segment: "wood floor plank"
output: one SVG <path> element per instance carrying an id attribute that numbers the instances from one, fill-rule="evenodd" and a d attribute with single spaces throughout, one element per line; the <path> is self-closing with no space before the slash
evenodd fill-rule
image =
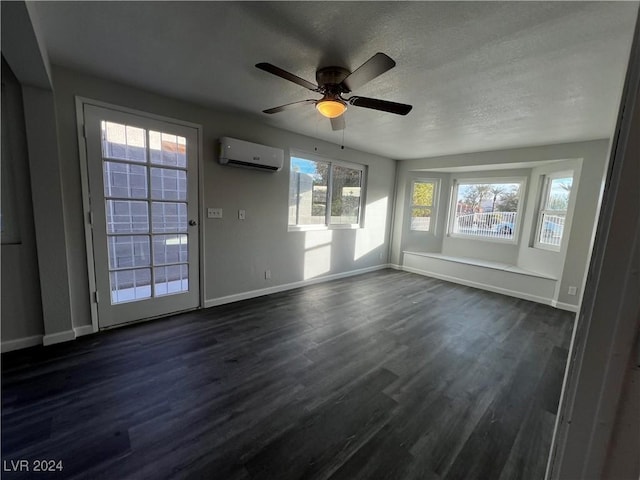
<path id="1" fill-rule="evenodd" d="M 384 270 L 103 332 L 65 344 L 31 348 L 2 355 L 2 460 L 46 458 L 62 460 L 66 469 L 55 479 L 217 479 L 226 480 L 283 479 L 491 479 L 542 478 L 555 417 L 574 315 L 546 306 L 404 272 Z M 30 478 L 26 473 L 4 472 L 3 478 Z"/>

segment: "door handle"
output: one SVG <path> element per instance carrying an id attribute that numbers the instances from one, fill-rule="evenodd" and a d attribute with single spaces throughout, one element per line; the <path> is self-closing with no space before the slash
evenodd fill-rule
<path id="1" fill-rule="evenodd" d="M 188 224 L 191 226 L 195 226 L 197 225 L 197 221 L 192 219 L 190 220 L 189 220 Z"/>

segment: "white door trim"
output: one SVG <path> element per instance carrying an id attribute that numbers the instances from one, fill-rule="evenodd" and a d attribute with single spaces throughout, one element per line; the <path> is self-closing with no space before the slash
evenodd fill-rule
<path id="1" fill-rule="evenodd" d="M 200 226 L 199 231 L 199 250 L 197 262 L 199 267 L 200 284 L 199 299 L 199 309 L 204 305 L 205 298 L 204 251 L 203 245 L 205 240 L 203 219 L 204 183 L 204 177 L 202 157 L 203 153 L 203 127 L 199 124 L 176 119 L 80 96 L 75 96 L 77 133 L 82 193 L 83 219 L 85 234 L 85 245 L 87 262 L 88 284 L 88 292 L 90 305 L 91 325 L 94 333 L 99 331 L 97 305 L 95 295 L 96 289 L 96 275 L 94 263 L 93 236 L 91 221 L 88 163 L 85 135 L 84 105 L 90 105 L 105 108 L 120 112 L 139 116 L 195 129 L 197 133 L 197 173 L 198 177 L 197 208 L 197 219 Z"/>

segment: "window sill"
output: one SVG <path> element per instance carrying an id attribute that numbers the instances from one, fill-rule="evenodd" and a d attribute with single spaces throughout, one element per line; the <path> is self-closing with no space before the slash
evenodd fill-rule
<path id="1" fill-rule="evenodd" d="M 296 226 L 288 225 L 288 232 L 297 232 L 316 231 L 339 230 L 356 230 L 362 228 L 360 225 L 354 225 L 348 224 L 343 225 L 338 224 L 334 225 L 312 225 Z"/>

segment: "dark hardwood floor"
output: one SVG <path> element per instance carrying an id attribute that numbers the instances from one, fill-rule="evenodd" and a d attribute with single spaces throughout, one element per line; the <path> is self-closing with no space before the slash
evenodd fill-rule
<path id="1" fill-rule="evenodd" d="M 545 306 L 408 273 L 386 270 L 95 334 L 69 343 L 8 353 L 2 356 L 2 478 L 173 479 L 480 479 L 503 480 L 543 478 L 557 407 L 574 315 Z M 62 460 L 63 471 L 53 474 L 5 471 L 17 460 Z"/>

